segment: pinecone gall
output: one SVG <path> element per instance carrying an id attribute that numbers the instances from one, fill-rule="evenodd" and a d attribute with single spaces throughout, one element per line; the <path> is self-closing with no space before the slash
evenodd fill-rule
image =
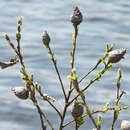
<path id="1" fill-rule="evenodd" d="M 72 10 L 71 21 L 73 24 L 77 26 L 78 25 L 82 22 L 83 18 L 82 14 L 77 6 L 74 6 Z"/>
<path id="2" fill-rule="evenodd" d="M 27 99 L 29 95 L 29 94 L 28 90 L 24 87 L 14 87 L 16 88 L 12 88 L 12 90 L 17 97 L 21 99 Z"/>
<path id="3" fill-rule="evenodd" d="M 112 63 L 116 63 L 120 61 L 122 59 L 123 59 L 125 54 L 127 50 L 126 48 L 122 48 L 120 49 L 114 50 L 109 52 L 108 54 L 109 62 Z"/>
<path id="4" fill-rule="evenodd" d="M 48 35 L 47 31 L 43 31 L 42 34 L 42 41 L 44 45 L 48 48 L 49 47 L 50 39 L 51 41 L 49 34 Z"/>
<path id="5" fill-rule="evenodd" d="M 121 130 L 130 130 L 130 121 L 126 120 L 122 120 L 121 125 Z"/>
<path id="6" fill-rule="evenodd" d="M 73 104 L 71 113 L 74 118 L 77 118 L 82 116 L 84 111 L 83 106 L 79 105 L 78 101 L 75 100 L 74 104 Z"/>

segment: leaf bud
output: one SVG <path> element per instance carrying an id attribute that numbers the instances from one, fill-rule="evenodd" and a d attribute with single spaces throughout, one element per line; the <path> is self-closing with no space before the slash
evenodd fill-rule
<path id="1" fill-rule="evenodd" d="M 11 41 L 10 40 L 9 36 L 5 33 L 4 32 L 4 37 L 7 41 Z"/>
<path id="2" fill-rule="evenodd" d="M 16 40 L 20 40 L 21 39 L 21 35 L 20 32 L 17 31 L 16 34 Z"/>

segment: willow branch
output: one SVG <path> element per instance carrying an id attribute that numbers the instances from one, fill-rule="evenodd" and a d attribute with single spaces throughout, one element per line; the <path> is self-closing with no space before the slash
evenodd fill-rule
<path id="1" fill-rule="evenodd" d="M 61 86 L 65 99 L 66 101 L 67 99 L 67 98 L 64 87 L 60 74 L 55 60 L 54 57 L 53 53 L 52 52 L 50 47 L 48 47 L 49 54 L 51 55 L 51 59 L 53 63 L 57 74 L 60 82 Z"/>

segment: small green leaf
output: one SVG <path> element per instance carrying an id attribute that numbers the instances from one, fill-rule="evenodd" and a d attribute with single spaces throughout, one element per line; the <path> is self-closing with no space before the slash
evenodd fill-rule
<path id="1" fill-rule="evenodd" d="M 109 49 L 109 52 L 112 51 L 112 50 L 115 46 L 113 43 Z"/>
<path id="2" fill-rule="evenodd" d="M 91 84 L 92 82 L 93 84 L 93 79 L 92 78 L 89 79 Z"/>
<path id="3" fill-rule="evenodd" d="M 100 74 L 96 75 L 96 77 L 100 79 L 102 76 L 103 75 Z"/>
<path id="4" fill-rule="evenodd" d="M 115 114 L 116 118 L 117 119 L 119 115 L 119 111 L 116 111 L 116 116 Z"/>
<path id="5" fill-rule="evenodd" d="M 70 56 L 73 56 L 72 50 L 70 53 Z"/>
<path id="6" fill-rule="evenodd" d="M 84 114 L 89 115 L 91 114 L 91 113 L 89 109 L 86 109 L 86 113 Z"/>
<path id="7" fill-rule="evenodd" d="M 105 113 L 107 113 L 108 109 L 109 108 L 106 108 L 102 111 Z"/>
<path id="8" fill-rule="evenodd" d="M 98 120 L 97 123 L 98 126 L 101 127 L 102 121 L 100 120 Z"/>
<path id="9" fill-rule="evenodd" d="M 108 104 L 107 102 L 106 107 L 109 107 L 109 103 Z"/>
<path id="10" fill-rule="evenodd" d="M 110 63 L 107 67 L 108 72 L 112 67 L 112 63 Z"/>
<path id="11" fill-rule="evenodd" d="M 33 81 L 33 74 L 31 74 L 29 79 L 31 80 L 29 81 Z"/>
<path id="12" fill-rule="evenodd" d="M 124 110 L 127 110 L 128 108 L 128 106 L 123 107 Z"/>
<path id="13" fill-rule="evenodd" d="M 85 97 L 84 93 L 81 91 L 79 91 L 79 94 L 83 97 Z"/>
<path id="14" fill-rule="evenodd" d="M 105 66 L 106 65 L 106 61 L 103 59 L 102 58 L 102 62 Z"/>
<path id="15" fill-rule="evenodd" d="M 37 83 L 35 83 L 35 86 L 36 90 L 41 91 L 41 88 L 39 84 Z"/>
<path id="16" fill-rule="evenodd" d="M 79 127 L 84 124 L 85 121 L 84 121 L 83 117 L 81 117 L 76 120 L 78 127 Z"/>
<path id="17" fill-rule="evenodd" d="M 78 101 L 78 105 L 82 105 L 80 106 L 84 105 L 84 102 L 83 101 Z"/>
<path id="18" fill-rule="evenodd" d="M 56 61 L 56 57 L 54 60 L 55 64 L 57 60 Z"/>
<path id="19" fill-rule="evenodd" d="M 108 43 L 106 43 L 106 46 L 105 49 L 107 53 L 109 51 L 109 47 Z"/>
<path id="20" fill-rule="evenodd" d="M 71 75 L 67 76 L 68 79 L 71 80 L 73 79 Z"/>
<path id="21" fill-rule="evenodd" d="M 119 79 L 122 77 L 122 74 L 120 69 L 118 69 L 117 75 Z"/>
<path id="22" fill-rule="evenodd" d="M 98 119 L 97 124 L 99 127 L 100 129 L 101 127 L 102 121 L 102 117 L 100 116 L 98 116 Z"/>
<path id="23" fill-rule="evenodd" d="M 73 78 L 75 81 L 78 77 L 76 73 L 73 74 Z"/>
<path id="24" fill-rule="evenodd" d="M 119 101 L 115 108 L 115 110 L 118 110 L 120 106 L 120 102 Z"/>
<path id="25" fill-rule="evenodd" d="M 20 72 L 25 75 L 27 74 L 27 72 L 24 67 L 22 67 Z"/>

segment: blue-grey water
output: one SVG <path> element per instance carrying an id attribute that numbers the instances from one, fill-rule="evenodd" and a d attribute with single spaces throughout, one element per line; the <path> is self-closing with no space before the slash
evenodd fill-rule
<path id="1" fill-rule="evenodd" d="M 59 99 L 63 104 L 63 97 L 55 71 L 46 49 L 42 44 L 41 39 L 41 33 L 43 30 L 47 30 L 51 37 L 51 41 L 50 45 L 57 59 L 57 64 L 66 88 L 66 92 L 68 90 L 69 82 L 67 77 L 70 73 L 70 53 L 72 46 L 72 36 L 73 28 L 70 22 L 70 15 L 74 4 L 78 5 L 84 17 L 83 23 L 79 26 L 79 32 L 77 44 L 75 67 L 80 78 L 81 76 L 96 64 L 97 60 L 103 55 L 106 42 L 110 44 L 114 43 L 116 48 L 127 48 L 128 51 L 124 59 L 119 63 L 115 64 L 111 70 L 104 75 L 100 82 L 97 82 L 88 89 L 86 93 L 87 101 L 90 108 L 102 108 L 107 103 L 113 104 L 116 97 L 116 78 L 117 69 L 121 68 L 123 75 L 121 82 L 121 90 L 125 90 L 127 94 L 122 99 L 121 104 L 130 106 L 130 101 L 129 103 L 130 95 L 130 48 L 130 0 L 64 0 L 4 0 L 0 0 L 0 61 L 7 61 L 15 55 L 2 36 L 6 32 L 10 37 L 13 43 L 16 44 L 15 35 L 17 24 L 16 17 L 20 16 L 24 16 L 22 31 L 21 49 L 24 57 L 24 61 L 28 72 L 34 74 L 34 79 L 41 84 L 43 93 L 47 93 L 51 96 Z M 12 87 L 19 86 L 24 86 L 24 82 L 21 80 L 21 76 L 19 71 L 20 67 L 20 64 L 0 71 L 0 130 L 41 130 L 39 116 L 35 108 L 30 100 L 21 100 L 15 97 L 11 90 Z M 58 129 L 59 118 L 46 102 L 39 100 L 43 110 L 54 125 L 55 129 Z M 102 114 L 103 122 L 102 130 L 109 130 L 112 122 L 112 113 L 110 112 L 106 115 Z M 119 130 L 121 120 L 130 120 L 130 107 L 127 111 L 123 111 L 120 113 L 118 121 L 116 123 L 115 130 Z M 93 127 L 91 121 L 85 118 L 87 122 L 79 129 L 84 130 L 91 130 Z M 65 122 L 72 120 L 71 114 L 70 113 L 71 107 L 69 107 Z M 103 66 L 102 64 L 97 70 L 90 74 L 89 78 L 94 76 Z M 73 130 L 73 124 L 65 128 L 65 130 Z M 87 84 L 89 80 L 84 80 L 81 87 Z M 46 130 L 50 130 L 49 126 Z"/>

